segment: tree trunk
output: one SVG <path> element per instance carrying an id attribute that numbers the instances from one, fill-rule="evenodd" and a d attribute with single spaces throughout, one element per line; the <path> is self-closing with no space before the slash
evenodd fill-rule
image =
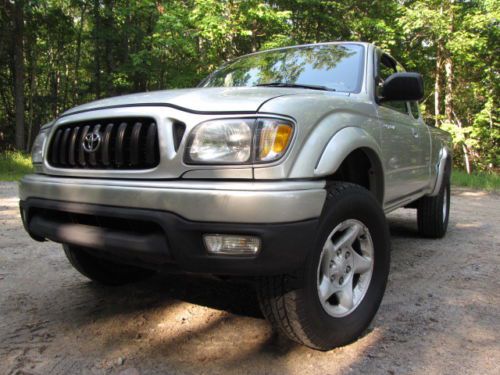
<path id="1" fill-rule="evenodd" d="M 94 47 L 94 91 L 97 99 L 99 99 L 101 94 L 101 72 L 100 53 L 101 47 L 100 49 L 101 39 L 99 36 L 101 26 L 100 7 L 100 0 L 94 0 L 93 10 L 94 16 L 94 27 L 93 31 Z"/>
<path id="2" fill-rule="evenodd" d="M 32 142 L 32 138 L 34 119 L 34 102 L 33 98 L 36 92 L 36 77 L 37 57 L 36 44 L 35 39 L 32 33 L 31 36 L 28 40 L 29 62 L 29 67 L 28 65 L 29 73 L 29 86 L 28 113 L 28 130 L 26 146 L 26 151 L 29 151 Z"/>
<path id="3" fill-rule="evenodd" d="M 453 62 L 451 58 L 448 53 L 444 63 L 445 67 L 446 80 L 445 91 L 445 117 L 448 122 L 453 122 L 453 81 L 454 77 L 453 66 Z"/>
<path id="4" fill-rule="evenodd" d="M 59 99 L 59 90 L 60 78 L 60 74 L 59 70 L 56 70 L 56 71 L 52 73 L 51 82 L 51 87 L 52 109 L 52 117 L 57 117 L 58 115 Z"/>
<path id="5" fill-rule="evenodd" d="M 105 91 L 108 97 L 116 94 L 112 84 L 109 78 L 111 77 L 114 70 L 113 49 L 115 39 L 114 34 L 115 33 L 114 26 L 114 0 L 104 0 L 104 16 L 102 20 L 102 28 L 101 33 L 103 33 L 104 51 L 104 62 L 105 80 L 106 84 Z"/>
<path id="6" fill-rule="evenodd" d="M 444 62 L 446 79 L 445 92 L 445 117 L 448 122 L 453 122 L 453 118 L 454 110 L 453 106 L 454 84 L 454 70 L 453 61 L 449 49 L 446 49 L 445 54 L 445 58 Z M 454 19 L 453 8 L 451 7 L 449 8 L 450 14 L 449 30 L 450 36 L 454 31 Z"/>
<path id="7" fill-rule="evenodd" d="M 470 152 L 469 147 L 464 143 L 466 142 L 462 143 L 462 149 L 464 157 L 464 163 L 466 170 L 467 174 L 471 174 L 471 167 L 470 158 L 469 156 Z M 455 118 L 456 124 L 459 128 L 463 128 L 463 125 L 459 118 L 456 115 L 454 111 L 452 111 L 451 114 Z"/>
<path id="8" fill-rule="evenodd" d="M 442 59 L 443 41 L 439 40 L 437 44 L 436 57 L 435 75 L 434 90 L 434 112 L 435 126 L 438 128 L 441 114 L 440 110 L 441 92 L 441 79 Z"/>
<path id="9" fill-rule="evenodd" d="M 63 99 L 62 103 L 60 107 L 63 111 L 64 110 L 68 108 L 68 99 L 70 80 L 70 76 L 69 74 L 70 68 L 68 64 L 65 64 L 65 70 L 63 78 L 64 78 L 63 95 Z"/>
<path id="10" fill-rule="evenodd" d="M 466 168 L 466 172 L 469 176 L 471 173 L 471 169 L 468 149 L 466 145 L 464 144 L 463 143 L 462 148 L 464 156 L 464 163 Z"/>
<path id="11" fill-rule="evenodd" d="M 14 31 L 13 35 L 14 41 L 14 76 L 15 80 L 14 84 L 15 106 L 15 117 L 16 121 L 15 134 L 16 149 L 20 150 L 24 150 L 25 144 L 24 100 L 24 61 L 23 44 L 24 22 L 24 14 L 23 10 L 24 2 L 21 0 L 15 2 L 13 7 Z"/>
<path id="12" fill-rule="evenodd" d="M 82 33 L 83 33 L 84 19 L 86 8 L 86 3 L 82 3 L 81 7 L 80 22 L 78 31 L 76 51 L 74 70 L 73 79 L 73 98 L 72 104 L 75 104 L 75 101 L 78 102 L 79 92 L 78 93 L 79 74 L 81 55 Z"/>

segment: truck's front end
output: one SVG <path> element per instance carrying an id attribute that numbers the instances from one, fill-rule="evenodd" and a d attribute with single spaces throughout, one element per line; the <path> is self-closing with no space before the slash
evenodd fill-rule
<path id="1" fill-rule="evenodd" d="M 140 105 L 99 109 L 79 110 L 62 117 L 52 125 L 43 129 L 35 144 L 34 164 L 38 173 L 26 176 L 20 183 L 22 217 L 27 230 L 36 240 L 48 239 L 70 245 L 80 246 L 118 260 L 158 267 L 174 265 L 189 271 L 229 274 L 260 274 L 285 272 L 295 268 L 303 261 L 325 198 L 324 182 L 318 181 L 254 180 L 253 175 L 254 164 L 275 166 L 286 157 L 295 134 L 295 120 L 283 116 L 236 113 L 193 113 L 168 105 Z M 215 92 L 205 89 L 205 93 L 214 97 Z"/>
<path id="2" fill-rule="evenodd" d="M 159 268 L 222 275 L 255 276 L 259 299 L 264 315 L 282 332 L 298 342 L 323 350 L 342 345 L 359 336 L 374 316 L 382 298 L 389 270 L 389 237 L 381 204 L 382 188 L 369 192 L 370 184 L 378 188 L 370 157 L 376 157 L 374 135 L 379 131 L 373 105 L 368 99 L 367 72 L 373 55 L 368 45 L 357 43 L 329 43 L 280 49 L 250 55 L 226 65 L 207 78 L 199 88 L 138 94 L 102 100 L 69 110 L 54 122 L 43 127 L 34 144 L 33 161 L 36 173 L 24 177 L 20 183 L 20 205 L 23 223 L 29 234 L 37 241 L 50 240 L 61 243 L 70 262 L 82 274 L 97 282 L 116 285 L 141 279 Z"/>

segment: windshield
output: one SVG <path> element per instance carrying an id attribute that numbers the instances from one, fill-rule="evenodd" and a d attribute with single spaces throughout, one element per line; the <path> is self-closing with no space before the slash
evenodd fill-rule
<path id="1" fill-rule="evenodd" d="M 363 75 L 364 47 L 356 44 L 325 44 L 275 50 L 244 56 L 225 65 L 210 75 L 200 86 L 205 87 L 277 86 L 309 85 L 337 91 L 356 93 L 360 91 Z"/>

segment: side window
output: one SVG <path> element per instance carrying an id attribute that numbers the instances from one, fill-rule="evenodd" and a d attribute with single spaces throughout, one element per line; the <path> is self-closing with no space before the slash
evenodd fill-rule
<path id="1" fill-rule="evenodd" d="M 418 102 L 416 101 L 411 101 L 410 104 L 410 109 L 412 116 L 416 119 L 418 119 L 420 117 L 419 113 Z"/>
<path id="2" fill-rule="evenodd" d="M 378 80 L 376 88 L 377 92 L 379 96 L 384 80 L 394 73 L 398 71 L 396 63 L 387 55 L 382 55 L 380 59 L 378 73 Z M 408 110 L 406 102 L 402 101 L 387 101 L 382 103 L 382 106 L 384 106 L 405 114 L 408 114 Z"/>

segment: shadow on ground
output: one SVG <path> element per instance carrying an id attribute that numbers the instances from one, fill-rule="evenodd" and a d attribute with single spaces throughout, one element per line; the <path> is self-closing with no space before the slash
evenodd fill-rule
<path id="1" fill-rule="evenodd" d="M 260 313 L 253 285 L 246 280 L 231 281 L 185 275 L 159 274 L 147 281 L 122 287 L 102 287 L 88 281 L 71 268 L 58 245 L 51 243 L 37 244 L 24 235 L 10 190 L 5 192 L 1 205 L 6 207 L 0 218 L 3 228 L 0 248 L 0 373 L 66 374 L 71 373 L 100 374 L 216 374 L 223 373 L 256 374 L 341 374 L 349 372 L 383 374 L 446 373 L 498 373 L 497 359 L 500 348 L 496 328 L 500 323 L 498 267 L 498 232 L 491 220 L 497 214 L 498 200 L 489 196 L 455 196 L 449 234 L 442 241 L 418 238 L 414 210 L 400 210 L 389 216 L 392 241 L 392 268 L 388 287 L 380 310 L 371 326 L 359 340 L 347 346 L 324 353 L 305 348 L 275 334 Z"/>

